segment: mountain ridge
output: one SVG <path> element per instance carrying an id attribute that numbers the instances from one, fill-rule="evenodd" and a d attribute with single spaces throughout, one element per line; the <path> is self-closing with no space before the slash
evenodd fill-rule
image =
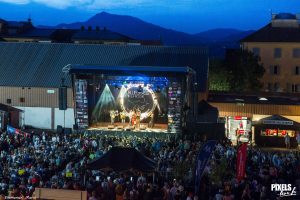
<path id="1" fill-rule="evenodd" d="M 67 23 L 62 23 L 57 25 L 51 28 L 79 29 L 83 26 L 86 28 L 90 26 L 94 29 L 97 26 L 101 28 L 106 28 L 110 30 L 127 36 L 135 39 L 142 40 L 160 40 L 164 45 L 177 46 L 206 46 L 214 48 L 212 52 L 217 48 L 220 50 L 224 51 L 224 46 L 227 47 L 234 48 L 238 47 L 239 40 L 245 37 L 254 32 L 253 30 L 244 31 L 232 28 L 217 28 L 193 34 L 166 28 L 142 20 L 136 17 L 131 16 L 127 15 L 122 15 L 112 14 L 105 12 L 101 12 L 91 17 L 85 21 L 81 22 Z M 46 26 L 37 26 L 43 28 L 50 28 L 52 27 Z"/>

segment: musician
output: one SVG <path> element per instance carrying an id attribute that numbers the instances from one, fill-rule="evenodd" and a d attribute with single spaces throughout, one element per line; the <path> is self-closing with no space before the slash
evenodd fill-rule
<path id="1" fill-rule="evenodd" d="M 154 113 L 152 112 L 149 114 L 150 120 L 148 124 L 148 127 L 151 128 L 155 127 L 154 126 Z"/>
<path id="2" fill-rule="evenodd" d="M 121 113 L 120 111 L 120 115 L 121 123 L 124 124 L 125 124 L 126 115 L 124 111 L 122 111 Z"/>
<path id="3" fill-rule="evenodd" d="M 115 111 L 113 110 L 110 111 L 111 125 L 114 125 L 116 114 L 115 116 Z"/>
<path id="4" fill-rule="evenodd" d="M 119 121 L 118 116 L 119 118 L 119 111 L 117 110 L 115 110 L 115 121 Z"/>
<path id="5" fill-rule="evenodd" d="M 137 109 L 136 114 L 136 124 L 137 128 L 140 128 L 141 112 L 139 109 Z"/>
<path id="6" fill-rule="evenodd" d="M 136 112 L 134 109 L 132 116 L 132 117 L 131 121 L 132 119 L 131 123 L 135 128 L 136 126 L 136 120 L 137 114 L 136 116 Z"/>
<path id="7" fill-rule="evenodd" d="M 134 113 L 134 111 L 132 110 L 130 110 L 129 115 L 129 125 L 132 125 L 132 120 Z"/>

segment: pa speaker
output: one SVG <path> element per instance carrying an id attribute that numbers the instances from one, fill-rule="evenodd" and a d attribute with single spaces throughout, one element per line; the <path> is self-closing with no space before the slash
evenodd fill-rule
<path id="1" fill-rule="evenodd" d="M 60 87 L 59 90 L 59 110 L 66 110 L 67 108 L 67 87 L 63 86 L 64 87 Z"/>
<path id="2" fill-rule="evenodd" d="M 64 131 L 62 126 L 58 125 L 57 126 L 57 131 L 56 129 L 57 134 L 62 134 L 63 132 Z"/>

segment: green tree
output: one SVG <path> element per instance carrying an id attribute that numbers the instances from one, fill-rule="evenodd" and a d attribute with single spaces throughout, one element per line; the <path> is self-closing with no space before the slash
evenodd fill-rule
<path id="1" fill-rule="evenodd" d="M 225 68 L 229 73 L 228 79 L 230 86 L 230 91 L 256 91 L 262 89 L 262 84 L 260 81 L 264 74 L 265 70 L 263 66 L 260 62 L 260 57 L 256 55 L 249 51 L 240 49 L 238 50 L 231 50 L 227 52 L 226 57 L 224 63 Z"/>
<path id="2" fill-rule="evenodd" d="M 220 91 L 229 91 L 231 87 L 230 86 L 229 79 L 230 81 L 230 76 L 231 76 L 227 69 L 224 66 L 224 61 L 222 60 L 217 59 L 213 59 L 211 60 L 210 61 L 209 80 L 209 90 Z"/>

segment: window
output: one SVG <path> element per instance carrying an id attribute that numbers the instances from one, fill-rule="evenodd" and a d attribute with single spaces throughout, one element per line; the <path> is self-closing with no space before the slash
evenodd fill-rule
<path id="1" fill-rule="evenodd" d="M 300 70 L 299 66 L 296 66 L 295 69 L 295 75 L 299 75 L 300 74 Z"/>
<path id="2" fill-rule="evenodd" d="M 23 97 L 21 97 L 20 100 L 21 103 L 24 103 L 25 102 L 25 98 Z"/>
<path id="3" fill-rule="evenodd" d="M 6 100 L 7 104 L 11 104 L 11 99 L 8 99 Z"/>
<path id="4" fill-rule="evenodd" d="M 293 51 L 293 57 L 296 58 L 300 58 L 300 48 L 294 48 Z"/>
<path id="5" fill-rule="evenodd" d="M 293 93 L 295 93 L 299 92 L 299 88 L 300 89 L 298 84 L 292 84 L 291 87 Z"/>
<path id="6" fill-rule="evenodd" d="M 276 64 L 273 69 L 273 74 L 278 74 L 278 66 Z"/>
<path id="7" fill-rule="evenodd" d="M 273 65 L 275 66 L 270 66 L 270 74 L 273 75 L 278 75 L 280 72 L 280 67 L 277 65 Z"/>
<path id="8" fill-rule="evenodd" d="M 275 48 L 274 51 L 274 58 L 281 58 L 282 53 L 282 49 L 280 48 Z"/>
<path id="9" fill-rule="evenodd" d="M 252 50 L 253 54 L 257 56 L 261 55 L 260 54 L 260 48 L 254 47 Z"/>

